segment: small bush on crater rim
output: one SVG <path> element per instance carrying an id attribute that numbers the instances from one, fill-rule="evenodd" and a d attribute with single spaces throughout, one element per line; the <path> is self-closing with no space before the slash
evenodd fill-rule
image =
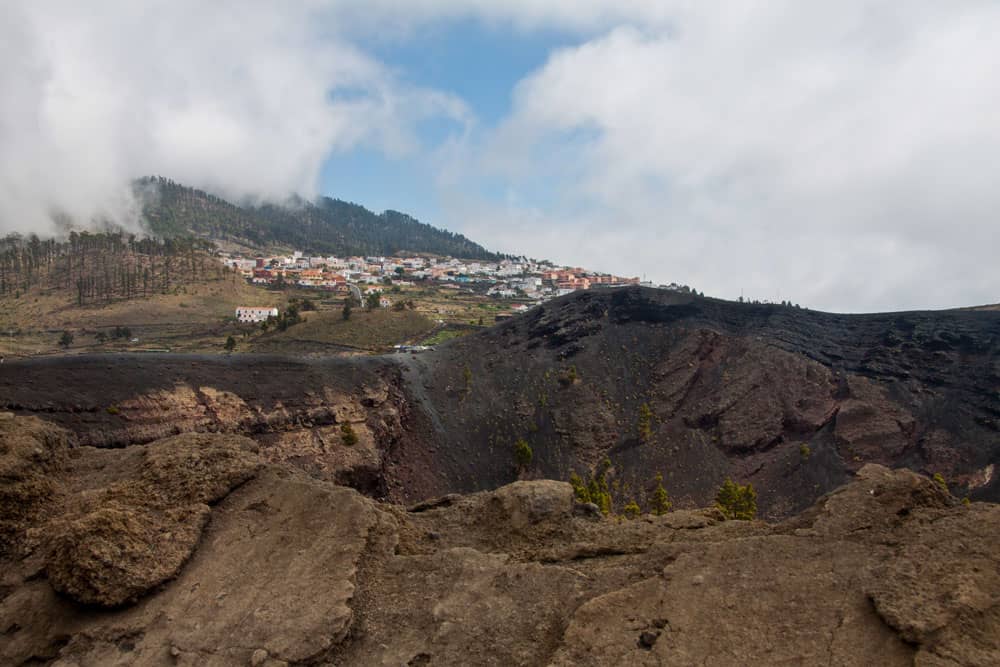
<path id="1" fill-rule="evenodd" d="M 740 485 L 727 478 L 718 492 L 716 498 L 716 507 L 722 512 L 726 519 L 734 520 L 751 520 L 755 518 L 757 509 L 757 494 L 752 484 Z"/>

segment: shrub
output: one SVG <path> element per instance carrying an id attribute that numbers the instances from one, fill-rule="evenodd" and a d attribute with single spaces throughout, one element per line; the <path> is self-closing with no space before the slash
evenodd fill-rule
<path id="1" fill-rule="evenodd" d="M 520 438 L 515 442 L 514 451 L 514 456 L 517 466 L 521 471 L 529 467 L 533 458 L 533 453 L 532 449 L 528 443 L 524 438 Z"/>
<path id="2" fill-rule="evenodd" d="M 573 489 L 575 498 L 582 503 L 587 503 L 592 502 L 586 485 L 581 477 L 574 472 L 571 472 L 569 482 Z"/>
<path id="3" fill-rule="evenodd" d="M 663 479 L 662 474 L 658 474 L 655 478 L 656 486 L 653 492 L 650 504 L 652 513 L 657 516 L 665 514 L 672 509 L 672 504 L 666 491 L 663 485 Z"/>
<path id="4" fill-rule="evenodd" d="M 805 443 L 801 444 L 799 449 L 800 455 L 803 461 L 808 460 L 811 455 L 811 450 L 808 444 Z"/>
<path id="5" fill-rule="evenodd" d="M 227 352 L 231 352 L 236 349 L 237 344 L 235 338 L 231 335 L 229 335 L 225 343 L 224 347 Z"/>
<path id="6" fill-rule="evenodd" d="M 592 503 L 598 506 L 602 513 L 606 515 L 611 512 L 612 498 L 607 482 L 606 475 L 611 466 L 610 459 L 605 458 L 586 482 L 574 472 L 570 475 L 569 482 L 573 488 L 576 499 L 584 503 Z"/>
<path id="7" fill-rule="evenodd" d="M 632 520 L 638 518 L 641 513 L 641 509 L 634 499 L 632 499 L 623 507 L 622 512 L 626 519 Z"/>
<path id="8" fill-rule="evenodd" d="M 349 422 L 345 422 L 340 425 L 341 438 L 344 445 L 349 447 L 355 445 L 358 440 L 357 436 L 352 426 Z"/>
<path id="9" fill-rule="evenodd" d="M 69 347 L 73 343 L 74 335 L 70 331 L 64 330 L 61 335 L 59 339 L 58 344 L 65 349 Z"/>
<path id="10" fill-rule="evenodd" d="M 652 420 L 653 414 L 647 403 L 642 403 L 639 408 L 638 425 L 638 433 L 640 441 L 645 443 L 650 441 L 652 434 Z"/>
<path id="11" fill-rule="evenodd" d="M 945 492 L 950 492 L 946 481 L 942 474 L 939 472 L 933 475 L 933 481 L 937 483 Z"/>
<path id="12" fill-rule="evenodd" d="M 727 478 L 718 492 L 716 498 L 716 507 L 722 512 L 726 519 L 734 520 L 751 520 L 755 518 L 757 509 L 757 494 L 752 484 L 740 485 Z"/>
<path id="13" fill-rule="evenodd" d="M 116 415 L 120 414 L 120 410 L 117 406 L 113 405 L 106 407 L 106 412 L 111 415 Z"/>
<path id="14" fill-rule="evenodd" d="M 567 370 L 560 374 L 558 380 L 561 385 L 566 386 L 570 386 L 576 383 L 579 377 L 575 365 L 571 365 Z"/>

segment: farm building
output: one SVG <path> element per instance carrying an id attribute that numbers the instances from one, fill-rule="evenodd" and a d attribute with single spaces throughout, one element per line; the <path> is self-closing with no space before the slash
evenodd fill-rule
<path id="1" fill-rule="evenodd" d="M 236 317 L 239 322 L 244 323 L 257 323 L 265 321 L 272 317 L 278 317 L 279 313 L 278 309 L 274 307 L 238 307 L 236 310 Z"/>

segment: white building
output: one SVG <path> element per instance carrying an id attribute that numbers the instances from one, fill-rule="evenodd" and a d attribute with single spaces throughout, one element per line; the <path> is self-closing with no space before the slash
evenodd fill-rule
<path id="1" fill-rule="evenodd" d="M 239 322 L 246 323 L 257 323 L 265 321 L 272 317 L 278 317 L 279 313 L 277 308 L 273 307 L 238 307 L 236 310 L 236 317 Z"/>

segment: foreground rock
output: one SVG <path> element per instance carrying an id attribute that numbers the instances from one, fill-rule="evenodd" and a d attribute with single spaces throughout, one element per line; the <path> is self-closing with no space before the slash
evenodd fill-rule
<path id="1" fill-rule="evenodd" d="M 54 589 L 80 602 L 111 607 L 132 601 L 161 583 L 174 577 L 194 550 L 211 513 L 208 505 L 227 495 L 234 488 L 251 478 L 260 466 L 254 441 L 236 436 L 204 436 L 189 433 L 123 452 L 94 452 L 74 460 L 70 468 L 80 475 L 74 482 L 88 486 L 68 494 L 58 506 L 58 516 L 42 529 L 43 544 L 47 551 L 45 568 Z M 96 482 L 102 486 L 89 487 Z"/>
<path id="2" fill-rule="evenodd" d="M 872 465 L 804 513 L 781 524 L 721 521 L 715 511 L 681 511 L 629 521 L 593 517 L 574 508 L 570 486 L 558 481 L 520 482 L 491 492 L 446 497 L 409 508 L 379 504 L 349 489 L 312 479 L 292 468 L 259 465 L 247 444 L 228 436 L 197 436 L 118 450 L 59 450 L 26 465 L 44 469 L 53 486 L 35 514 L 11 533 L 12 551 L 0 565 L 0 663 L 75 665 L 687 665 L 691 664 L 1000 665 L 1000 507 L 986 504 L 961 505 L 927 477 Z M 19 432 L 28 440 L 50 437 L 28 422 Z M 107 531 L 111 517 L 132 516 L 121 531 Z M 190 554 L 180 560 L 146 556 L 173 549 Z M 72 561 L 80 564 L 73 584 L 60 583 Z M 77 560 L 60 558 L 59 544 L 74 544 Z M 66 519 L 48 520 L 56 508 L 76 508 Z M 127 557 L 128 568 L 101 567 L 116 562 L 109 554 Z M 121 599 L 114 609 L 84 605 Z"/>

